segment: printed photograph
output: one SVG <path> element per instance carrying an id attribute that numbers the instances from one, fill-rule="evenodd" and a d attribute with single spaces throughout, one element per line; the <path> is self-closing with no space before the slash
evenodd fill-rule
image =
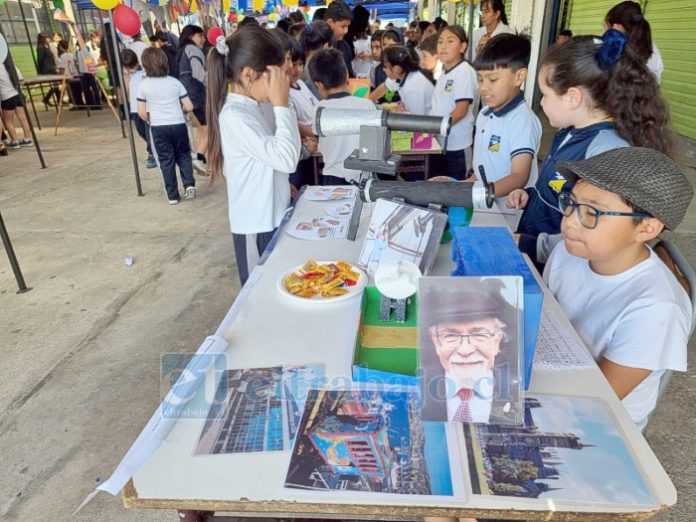
<path id="1" fill-rule="evenodd" d="M 417 393 L 401 391 L 372 391 L 310 390 L 295 443 L 285 484 L 289 488 L 320 490 L 335 490 L 426 495 L 453 495 L 444 423 L 423 423 L 420 418 Z"/>
<path id="2" fill-rule="evenodd" d="M 611 416 L 604 403 L 599 399 L 542 395 L 536 395 L 525 398 L 524 425 L 519 427 L 497 425 L 463 424 L 470 477 L 474 494 L 509 496 L 614 504 L 655 506 L 655 501 L 626 447 Z"/>
<path id="3" fill-rule="evenodd" d="M 447 214 L 379 198 L 375 205 L 370 223 L 359 259 L 358 265 L 373 277 L 381 261 L 402 260 L 412 262 L 420 268 L 422 274 L 427 274 L 435 258 L 447 219 Z"/>
<path id="4" fill-rule="evenodd" d="M 493 277 L 424 277 L 419 280 L 418 301 L 419 333 L 419 364 L 422 375 L 423 420 L 434 421 L 521 424 L 523 413 L 521 382 L 523 350 L 522 322 L 523 304 L 523 282 L 520 276 L 497 276 Z"/>
<path id="5" fill-rule="evenodd" d="M 319 217 L 309 218 L 288 224 L 286 231 L 291 236 L 301 239 L 310 240 L 341 239 L 346 237 L 349 225 L 349 219 L 340 217 Z"/>
<path id="6" fill-rule="evenodd" d="M 294 366 L 227 370 L 221 379 L 214 402 L 210 409 L 194 453 L 198 455 L 275 451 L 291 448 L 308 390 L 321 384 L 324 374 L 324 365 Z"/>

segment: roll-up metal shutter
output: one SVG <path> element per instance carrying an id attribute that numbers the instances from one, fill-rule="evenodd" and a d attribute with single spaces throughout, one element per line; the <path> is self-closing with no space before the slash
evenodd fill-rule
<path id="1" fill-rule="evenodd" d="M 664 71 L 662 75 L 661 86 L 662 93 L 669 105 L 672 127 L 677 133 L 696 140 L 696 67 L 696 2 L 692 0 L 648 0 L 644 10 L 645 17 L 650 24 L 654 43 L 658 47 L 664 63 Z"/>

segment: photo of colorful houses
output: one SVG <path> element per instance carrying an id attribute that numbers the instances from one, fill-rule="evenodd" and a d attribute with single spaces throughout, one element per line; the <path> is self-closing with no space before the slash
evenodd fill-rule
<path id="1" fill-rule="evenodd" d="M 197 455 L 275 451 L 291 448 L 303 409 L 304 400 L 310 387 L 319 385 L 324 373 L 324 365 L 294 366 L 227 370 L 219 383 L 215 399 L 210 409 L 195 451 Z"/>
<path id="2" fill-rule="evenodd" d="M 285 485 L 291 488 L 322 490 L 339 490 L 426 495 L 452 495 L 452 486 L 444 427 L 443 423 L 422 423 L 416 393 L 400 391 L 337 391 L 311 390 L 307 396 L 304 412 L 291 459 Z"/>
<path id="3" fill-rule="evenodd" d="M 626 447 L 612 417 L 601 399 L 537 395 L 525 398 L 524 426 L 519 427 L 488 424 L 463 424 L 470 478 L 474 494 L 510 496 L 614 504 L 655 506 L 655 501 Z"/>

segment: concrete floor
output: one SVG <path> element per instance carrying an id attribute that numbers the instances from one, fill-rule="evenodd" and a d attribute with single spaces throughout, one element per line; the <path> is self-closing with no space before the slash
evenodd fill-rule
<path id="1" fill-rule="evenodd" d="M 141 176 L 145 197 L 137 197 L 127 141 L 110 113 L 102 112 L 88 120 L 85 114 L 67 113 L 57 138 L 49 128 L 39 134 L 49 168 L 42 170 L 33 149 L 10 151 L 10 158 L 0 158 L 0 207 L 28 285 L 34 289 L 19 296 L 4 252 L 0 253 L 0 431 L 0 520 L 65 521 L 100 479 L 107 478 L 160 402 L 159 362 L 162 352 L 190 352 L 217 326 L 239 290 L 226 212 L 224 185 L 209 186 L 207 179 L 198 178 L 198 199 L 172 207 L 167 204 L 158 170 L 146 170 L 141 156 Z M 696 396 L 696 372 L 675 376 L 646 436 L 671 476 L 680 494 L 679 504 L 655 519 L 663 521 L 689 520 L 696 511 L 696 499 L 689 496 L 696 485 L 696 463 L 692 449 L 696 444 L 696 418 L 691 414 Z M 102 493 L 73 520 L 78 521 L 136 521 L 178 520 L 172 511 L 125 510 L 118 499 Z M 688 220 L 673 237 L 696 267 L 696 205 L 692 205 Z M 51 125 L 52 113 L 41 113 L 44 124 Z M 124 266 L 126 255 L 135 258 L 132 267 Z M 692 180 L 696 181 L 696 170 L 687 168 Z M 145 148 L 138 140 L 138 153 Z"/>

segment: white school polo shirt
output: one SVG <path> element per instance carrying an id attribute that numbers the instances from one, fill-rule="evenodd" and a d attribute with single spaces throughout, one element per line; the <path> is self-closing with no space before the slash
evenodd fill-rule
<path id="1" fill-rule="evenodd" d="M 571 255 L 562 241 L 554 249 L 545 267 L 544 280 L 594 358 L 599 361 L 603 358 L 627 367 L 651 370 L 651 374 L 627 395 L 622 402 L 635 424 L 641 429 L 646 425 L 648 416 L 656 406 L 660 379 L 665 370 L 687 371 L 687 344 L 691 325 L 692 307 L 689 298 L 672 273 L 651 249 L 648 258 L 623 272 L 615 275 L 599 275 L 591 269 L 587 260 Z"/>
<path id="2" fill-rule="evenodd" d="M 150 117 L 150 126 L 157 126 L 185 124 L 184 114 L 181 105 L 181 100 L 187 96 L 187 92 L 181 81 L 169 76 L 164 77 L 147 77 L 143 79 L 138 86 L 137 95 L 137 100 L 146 102 L 147 110 Z"/>
<path id="3" fill-rule="evenodd" d="M 533 158 L 530 176 L 526 186 L 530 187 L 535 185 L 538 175 L 538 169 L 536 158 L 540 143 L 542 131 L 540 120 L 525 102 L 523 94 L 521 93 L 498 111 L 486 106 L 480 111 L 476 120 L 476 129 L 474 138 L 473 159 L 474 174 L 479 178 L 479 166 L 483 165 L 488 182 L 495 182 L 507 176 L 510 172 L 512 158 L 520 154 L 530 154 Z"/>
<path id="4" fill-rule="evenodd" d="M 145 70 L 139 69 L 134 71 L 130 74 L 130 78 L 128 88 L 130 111 L 132 113 L 137 113 L 137 97 L 139 86 L 142 81 L 145 77 Z"/>
<path id="5" fill-rule="evenodd" d="M 278 227 L 290 202 L 289 173 L 295 171 L 300 154 L 301 143 L 296 116 L 288 107 L 272 107 L 275 130 L 271 130 L 258 102 L 242 94 L 229 93 L 219 116 L 220 134 L 228 196 L 228 212 L 231 232 L 238 234 L 256 234 L 271 231 Z"/>
<path id="6" fill-rule="evenodd" d="M 390 84 L 393 82 L 406 109 L 409 113 L 415 114 L 430 115 L 432 108 L 432 97 L 434 90 L 434 85 L 420 70 L 409 73 L 402 82 L 387 80 L 387 88 L 390 88 Z"/>
<path id="7" fill-rule="evenodd" d="M 437 81 L 433 93 L 431 114 L 438 116 L 450 115 L 459 101 L 468 101 L 470 105 L 467 115 L 451 128 L 447 141 L 447 151 L 456 151 L 465 149 L 472 144 L 474 119 L 471 105 L 478 94 L 478 88 L 476 74 L 474 70 L 466 61 L 462 61 L 451 69 L 443 71 Z M 441 144 L 445 143 L 443 136 L 439 140 Z"/>
<path id="8" fill-rule="evenodd" d="M 290 87 L 289 107 L 294 110 L 297 117 L 298 122 L 312 127 L 313 126 L 318 100 L 314 95 L 306 84 L 302 80 L 298 80 L 296 84 Z"/>
<path id="9" fill-rule="evenodd" d="M 345 159 L 359 147 L 359 134 L 319 137 L 318 148 L 323 157 L 324 164 L 323 175 L 329 175 L 350 180 L 358 180 L 361 171 L 346 169 L 343 165 Z M 318 106 L 334 109 L 357 109 L 364 110 L 371 109 L 376 110 L 375 105 L 369 99 L 356 97 L 346 92 L 332 95 L 327 99 L 319 102 Z"/>

